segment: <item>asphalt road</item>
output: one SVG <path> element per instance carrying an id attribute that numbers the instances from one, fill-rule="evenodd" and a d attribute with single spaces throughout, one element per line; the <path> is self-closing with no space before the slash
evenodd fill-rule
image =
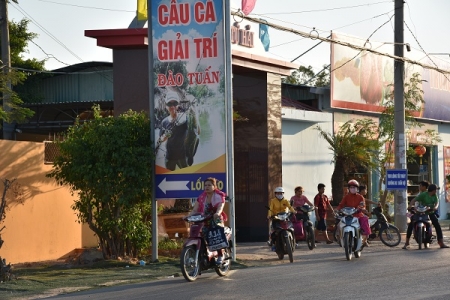
<path id="1" fill-rule="evenodd" d="M 373 299 L 377 298 L 394 299 L 450 299 L 450 289 L 448 283 L 450 268 L 450 249 L 439 249 L 437 244 L 433 244 L 430 249 L 418 250 L 413 242 L 411 250 L 402 250 L 401 245 L 390 249 L 379 242 L 373 242 L 369 248 L 365 248 L 360 259 L 345 260 L 344 250 L 335 244 L 331 245 L 319 244 L 317 248 L 311 251 L 303 244 L 294 253 L 294 263 L 290 263 L 286 258 L 282 261 L 277 260 L 275 253 L 271 252 L 263 245 L 247 245 L 247 252 L 253 249 L 261 261 L 260 267 L 256 267 L 231 271 L 228 276 L 221 278 L 213 271 L 202 274 L 195 282 L 189 283 L 182 277 L 168 278 L 141 284 L 118 286 L 58 296 L 49 299 L 107 299 L 111 300 L 118 299 L 171 299 L 305 299 Z M 450 235 L 448 231 L 443 234 Z"/>

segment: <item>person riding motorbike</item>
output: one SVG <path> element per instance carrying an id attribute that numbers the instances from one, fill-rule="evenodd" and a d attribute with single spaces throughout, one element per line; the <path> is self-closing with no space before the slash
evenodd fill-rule
<path id="1" fill-rule="evenodd" d="M 219 226 L 223 227 L 224 223 L 227 219 L 227 215 L 223 211 L 225 203 L 225 198 L 226 194 L 218 189 L 217 188 L 217 179 L 210 177 L 204 180 L 204 191 L 198 198 L 192 210 L 187 217 L 198 214 L 213 214 L 213 218 L 205 223 L 205 226 L 202 228 L 206 231 L 213 225 L 212 222 L 214 222 L 215 226 Z M 218 249 L 218 258 L 216 261 L 217 264 L 221 264 L 223 254 L 222 249 Z M 204 235 L 207 232 L 203 232 Z"/>
<path id="2" fill-rule="evenodd" d="M 368 217 L 363 213 L 366 212 L 366 206 L 364 197 L 358 193 L 359 183 L 353 179 L 348 182 L 349 193 L 346 195 L 344 197 L 336 209 L 339 210 L 345 207 L 354 207 L 360 210 L 352 216 L 358 218 L 360 225 L 362 233 L 362 237 L 363 247 L 368 247 L 367 238 L 371 233 Z"/>
<path id="3" fill-rule="evenodd" d="M 296 213 L 294 209 L 286 198 L 284 198 L 284 191 L 283 187 L 277 187 L 274 191 L 275 197 L 270 200 L 269 210 L 268 213 L 267 218 L 268 220 L 272 219 L 272 217 L 277 215 L 279 213 L 283 212 L 287 212 L 288 208 L 292 213 Z M 273 229 L 277 226 L 275 226 L 278 221 L 279 220 L 273 219 L 272 221 L 270 238 L 268 242 L 269 246 L 274 246 L 275 242 L 275 238 Z"/>
<path id="4" fill-rule="evenodd" d="M 440 248 L 449 248 L 443 241 L 443 237 L 442 230 L 435 212 L 439 206 L 439 202 L 436 193 L 440 188 L 434 184 L 429 184 L 427 191 L 421 193 L 417 196 L 411 201 L 411 205 L 414 207 L 415 203 L 417 202 L 422 205 L 430 207 L 430 209 L 427 213 L 436 231 L 438 242 Z M 410 237 L 407 237 L 403 249 L 408 249 Z"/>

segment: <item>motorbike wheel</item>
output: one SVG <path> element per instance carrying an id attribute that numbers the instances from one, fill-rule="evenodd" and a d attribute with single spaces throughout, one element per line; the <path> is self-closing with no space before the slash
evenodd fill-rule
<path id="1" fill-rule="evenodd" d="M 360 258 L 361 256 L 361 252 L 362 254 L 361 248 L 360 250 L 354 251 L 354 254 L 355 258 Z M 358 239 L 355 238 L 354 241 L 354 248 L 356 248 L 358 244 L 359 240 L 358 242 Z"/>
<path id="2" fill-rule="evenodd" d="M 290 263 L 293 263 L 293 249 L 294 245 L 292 235 L 290 234 L 289 233 L 287 237 L 284 237 L 285 241 L 285 245 L 289 259 Z"/>
<path id="3" fill-rule="evenodd" d="M 284 258 L 284 251 L 281 239 L 284 239 L 284 237 L 278 237 L 278 239 L 276 243 L 276 252 L 280 261 L 281 260 Z"/>
<path id="4" fill-rule="evenodd" d="M 334 228 L 333 235 L 334 240 L 335 242 L 339 242 L 340 238 L 339 227 L 337 223 Z"/>
<path id="5" fill-rule="evenodd" d="M 316 247 L 315 242 L 315 236 L 314 231 L 312 227 L 308 227 L 307 230 L 307 243 L 309 250 L 313 250 Z"/>
<path id="6" fill-rule="evenodd" d="M 231 267 L 231 253 L 230 248 L 226 248 L 222 250 L 223 252 L 223 263 L 219 266 L 215 268 L 216 273 L 220 276 L 226 276 L 228 273 Z"/>
<path id="7" fill-rule="evenodd" d="M 417 242 L 419 246 L 419 250 L 421 250 L 422 249 L 423 237 L 425 235 L 423 227 L 420 229 L 420 233 L 419 231 L 417 238 Z"/>
<path id="8" fill-rule="evenodd" d="M 199 263 L 197 259 L 197 264 L 195 263 L 196 261 L 196 250 L 194 246 L 189 246 L 191 247 L 185 247 L 182 251 L 180 258 L 180 260 L 181 270 L 183 275 L 186 280 L 191 282 L 196 280 L 199 272 Z"/>
<path id="9" fill-rule="evenodd" d="M 342 246 L 341 241 L 340 230 L 339 226 L 340 225 L 336 224 L 335 229 L 333 234 L 334 240 L 338 243 L 341 248 Z"/>
<path id="10" fill-rule="evenodd" d="M 346 232 L 345 234 L 344 232 L 344 236 L 343 240 L 346 258 L 347 260 L 351 260 L 352 258 L 352 243 L 353 237 L 351 233 L 350 232 Z"/>
<path id="11" fill-rule="evenodd" d="M 382 243 L 389 247 L 394 247 L 400 244 L 401 240 L 401 235 L 398 229 L 394 226 L 390 224 L 389 224 L 387 228 L 381 229 L 379 236 Z"/>

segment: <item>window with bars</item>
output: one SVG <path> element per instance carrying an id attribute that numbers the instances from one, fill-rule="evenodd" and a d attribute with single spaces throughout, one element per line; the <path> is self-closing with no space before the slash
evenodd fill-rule
<path id="1" fill-rule="evenodd" d="M 53 164 L 54 161 L 56 157 L 60 155 L 60 152 L 58 144 L 52 141 L 44 141 L 44 164 Z"/>

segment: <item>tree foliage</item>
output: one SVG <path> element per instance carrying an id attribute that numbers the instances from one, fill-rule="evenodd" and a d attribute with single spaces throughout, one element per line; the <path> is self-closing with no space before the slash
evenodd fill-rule
<path id="1" fill-rule="evenodd" d="M 320 134 L 329 144 L 329 148 L 333 153 L 333 161 L 335 165 L 331 179 L 332 189 L 333 204 L 339 203 L 343 196 L 344 181 L 348 174 L 355 171 L 360 167 L 370 168 L 374 167 L 372 158 L 373 156 L 369 149 L 377 149 L 379 145 L 377 137 L 378 135 L 378 125 L 372 119 L 364 118 L 365 119 L 350 120 L 343 124 L 335 134 L 324 131 L 320 126 L 316 127 Z"/>
<path id="2" fill-rule="evenodd" d="M 389 163 L 394 157 L 394 150 L 393 144 L 395 139 L 394 122 L 395 124 L 394 107 L 393 87 L 384 104 L 384 108 L 379 118 L 379 123 L 375 123 L 373 119 L 367 118 L 355 120 L 351 120 L 343 124 L 335 134 L 325 132 L 320 126 L 316 127 L 320 134 L 328 143 L 333 153 L 333 161 L 335 165 L 332 177 L 332 193 L 334 202 L 340 202 L 343 196 L 343 188 L 344 180 L 349 172 L 360 166 L 378 174 L 380 179 L 378 189 L 380 192 L 380 200 L 383 206 L 385 205 L 388 192 L 382 189 L 382 185 L 385 181 L 386 171 L 389 167 Z M 409 129 L 421 127 L 425 125 L 416 118 L 419 115 L 424 103 L 423 92 L 420 87 L 422 81 L 419 74 L 415 72 L 404 86 L 405 112 L 405 121 Z M 422 133 L 422 139 L 426 144 L 431 145 L 435 144 L 441 141 L 439 135 L 436 131 L 428 129 Z M 415 154 L 413 149 L 409 148 L 406 154 L 408 159 L 411 160 Z"/>
<path id="3" fill-rule="evenodd" d="M 129 111 L 115 118 L 111 117 L 101 118 L 100 113 L 100 107 L 94 106 L 94 120 L 74 125 L 69 129 L 63 140 L 59 142 L 60 154 L 56 159 L 52 170 L 47 176 L 56 179 L 58 184 L 68 186 L 73 194 L 78 196 L 71 208 L 77 212 L 79 222 L 87 223 L 98 237 L 105 258 L 122 256 L 126 255 L 135 256 L 150 243 L 151 237 L 150 215 L 151 211 L 151 162 L 154 158 L 150 140 L 150 124 L 149 119 L 145 114 Z"/>
<path id="4" fill-rule="evenodd" d="M 301 66 L 296 70 L 293 71 L 292 74 L 283 79 L 283 83 L 296 84 L 306 84 L 312 86 L 321 87 L 330 86 L 330 74 L 328 68 L 330 66 L 324 65 L 322 71 L 316 74 L 311 66 L 305 67 L 306 66 Z"/>
<path id="5" fill-rule="evenodd" d="M 43 70 L 44 66 L 45 60 L 29 59 L 24 58 L 23 53 L 27 52 L 28 43 L 38 36 L 36 34 L 28 31 L 29 20 L 23 19 L 19 22 L 9 21 L 10 52 L 10 58 L 12 69 L 6 73 L 1 71 L 0 78 L 0 92 L 2 96 L 1 100 L 0 119 L 8 123 L 16 122 L 21 123 L 34 114 L 32 110 L 22 107 L 24 102 L 23 99 L 27 99 L 22 87 L 31 74 L 29 71 L 17 70 L 15 68 L 31 70 Z M 10 98 L 8 103 L 4 103 L 4 94 Z M 32 81 L 36 80 L 33 75 L 28 81 Z M 9 82 L 13 88 L 11 89 L 8 85 Z"/>
<path id="6" fill-rule="evenodd" d="M 22 107 L 23 102 L 17 93 L 10 89 L 8 83 L 14 85 L 21 81 L 20 77 L 16 71 L 12 71 L 7 74 L 0 73 L 0 96 L 1 94 L 0 103 L 0 119 L 8 123 L 16 122 L 21 123 L 28 119 L 29 117 L 33 116 L 34 112 L 27 108 Z M 5 95 L 9 95 L 9 101 L 4 101 Z M 2 127 L 2 123 L 0 121 L 0 128 Z"/>

